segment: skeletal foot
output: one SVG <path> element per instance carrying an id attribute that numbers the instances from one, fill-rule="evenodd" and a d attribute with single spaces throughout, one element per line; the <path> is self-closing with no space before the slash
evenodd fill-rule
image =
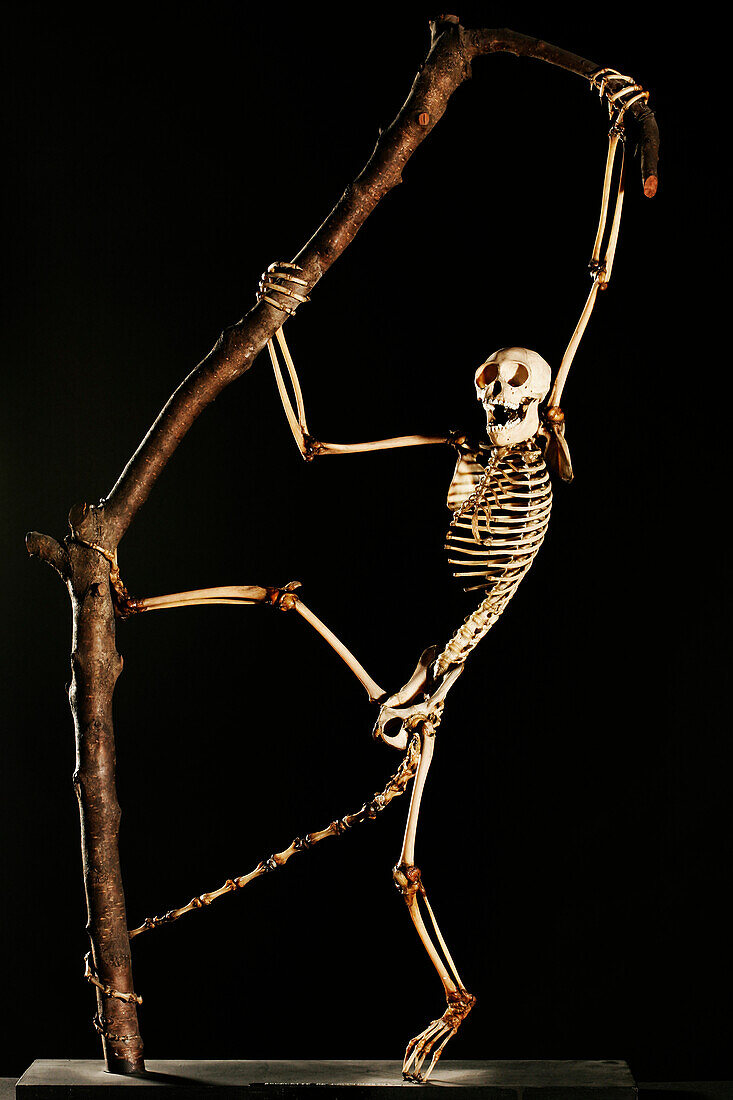
<path id="1" fill-rule="evenodd" d="M 404 1057 L 402 1073 L 405 1080 L 424 1083 L 428 1080 L 447 1043 L 455 1034 L 475 1003 L 476 998 L 464 989 L 460 989 L 448 994 L 448 1006 L 442 1017 L 431 1022 L 428 1027 L 409 1042 Z M 427 1069 L 423 1075 L 422 1068 L 426 1059 L 433 1054 Z"/>

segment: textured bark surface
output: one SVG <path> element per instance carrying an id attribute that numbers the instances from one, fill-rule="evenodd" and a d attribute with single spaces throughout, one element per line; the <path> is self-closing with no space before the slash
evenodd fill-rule
<path id="1" fill-rule="evenodd" d="M 88 910 L 88 927 L 96 976 L 102 984 L 124 994 L 133 992 L 129 939 L 118 851 L 119 809 L 115 785 L 115 749 L 112 716 L 113 690 L 122 665 L 115 645 L 115 615 L 110 588 L 110 566 L 121 538 L 149 495 L 160 473 L 200 413 L 227 385 L 243 375 L 283 322 L 284 313 L 261 301 L 239 323 L 224 331 L 211 352 L 176 389 L 105 500 L 94 506 L 75 506 L 70 515 L 71 534 L 63 543 L 34 532 L 27 536 L 28 552 L 53 566 L 66 582 L 71 595 L 74 623 L 70 700 L 76 729 L 77 763 L 74 780 L 80 807 L 84 878 Z M 309 292 L 347 247 L 378 203 L 400 180 L 405 164 L 443 115 L 452 94 L 471 74 L 472 61 L 499 51 L 544 61 L 588 79 L 600 66 L 541 41 L 507 30 L 466 30 L 453 16 L 431 25 L 431 49 L 398 116 L 382 134 L 365 168 L 348 188 L 320 228 L 297 255 Z M 98 1015 L 108 1069 L 129 1074 L 145 1069 L 135 1005 L 97 989 Z M 639 125 L 643 187 L 648 196 L 655 194 L 658 136 L 653 114 L 642 102 L 629 109 Z"/>
<path id="2" fill-rule="evenodd" d="M 118 845 L 120 811 L 115 788 L 115 749 L 112 712 L 113 691 L 123 663 L 115 647 L 115 626 L 109 582 L 109 563 L 95 551 L 71 543 L 69 550 L 73 616 L 72 679 L 69 692 L 76 733 L 76 762 L 74 781 L 80 814 L 84 883 L 94 970 L 101 983 L 123 993 L 133 993 L 130 943 L 128 933 Z M 136 1005 L 105 994 L 97 988 L 98 1018 L 108 1069 L 124 1072 L 144 1069 Z"/>
<path id="3" fill-rule="evenodd" d="M 90 938 L 92 967 L 100 983 L 120 993 L 133 993 L 131 957 L 118 845 L 120 813 L 115 784 L 115 748 L 112 712 L 113 692 L 123 664 L 115 645 L 115 619 L 109 580 L 109 562 L 95 550 L 68 539 L 64 547 L 48 536 L 31 533 L 26 537 L 28 552 L 52 564 L 66 583 L 71 597 L 73 624 L 69 697 L 75 727 L 76 759 L 73 782 L 79 806 L 84 887 L 87 906 L 87 931 Z M 145 1070 L 136 1004 L 107 995 L 98 988 L 96 1022 L 101 1034 L 106 1065 L 112 1072 L 131 1073 Z M 71 510 L 74 518 L 82 512 Z"/>

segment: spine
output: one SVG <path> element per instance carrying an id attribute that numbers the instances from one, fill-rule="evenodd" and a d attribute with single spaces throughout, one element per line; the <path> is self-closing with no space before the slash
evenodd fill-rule
<path id="1" fill-rule="evenodd" d="M 493 594 L 485 598 L 481 603 L 456 632 L 436 659 L 433 670 L 436 679 L 442 677 L 449 668 L 464 663 L 470 654 L 499 618 L 514 590 L 513 586 L 509 594 L 499 599 Z"/>
<path id="2" fill-rule="evenodd" d="M 552 492 L 545 464 L 537 452 L 537 460 L 529 461 L 524 454 L 518 456 L 520 465 L 516 467 L 512 456 L 497 452 L 481 480 L 456 511 L 449 531 L 446 549 L 454 555 L 448 561 L 460 568 L 455 577 L 463 579 L 466 591 L 491 588 L 477 607 L 456 631 L 433 665 L 433 676 L 439 680 L 451 668 L 463 664 L 481 640 L 495 624 L 516 592 L 522 579 L 531 566 L 546 534 L 552 502 Z M 486 532 L 482 538 L 481 524 Z M 505 461 L 497 466 L 498 458 Z M 469 586 L 470 581 L 480 581 Z"/>

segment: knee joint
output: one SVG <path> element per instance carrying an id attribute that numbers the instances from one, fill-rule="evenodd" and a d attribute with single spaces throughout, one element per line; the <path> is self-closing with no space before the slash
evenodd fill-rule
<path id="1" fill-rule="evenodd" d="M 394 883 L 397 889 L 405 899 L 408 904 L 412 901 L 416 893 L 424 893 L 424 889 L 421 881 L 421 872 L 419 868 L 415 866 L 410 866 L 403 863 L 397 865 L 393 868 L 392 875 Z"/>
<path id="2" fill-rule="evenodd" d="M 297 581 L 293 581 L 281 588 L 267 588 L 267 601 L 273 606 L 283 611 L 289 611 L 294 609 L 298 601 L 298 597 L 294 593 L 297 588 L 301 587 L 301 582 Z"/>

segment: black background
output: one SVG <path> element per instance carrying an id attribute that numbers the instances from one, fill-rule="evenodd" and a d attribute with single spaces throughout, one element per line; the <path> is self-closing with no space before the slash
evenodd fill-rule
<path id="1" fill-rule="evenodd" d="M 634 160 L 612 287 L 600 300 L 563 399 L 577 480 L 557 489 L 551 532 L 530 576 L 448 700 L 424 808 L 417 856 L 446 937 L 478 1006 L 449 1050 L 453 1057 L 627 1058 L 639 1080 L 731 1077 L 729 745 L 721 654 L 728 475 L 726 428 L 731 365 L 718 329 L 725 258 L 724 185 L 715 148 L 717 73 L 681 64 L 690 40 L 652 12 L 497 3 L 460 8 L 465 25 L 509 25 L 635 75 L 651 89 L 663 136 L 659 197 L 644 201 Z M 2 455 L 3 573 L 9 697 L 3 751 L 3 996 L 11 1010 L 0 1072 L 19 1075 L 34 1057 L 97 1057 L 92 991 L 80 978 L 86 949 L 68 701 L 69 603 L 56 576 L 26 558 L 21 539 L 29 527 L 62 536 L 70 504 L 103 496 L 176 383 L 251 304 L 259 272 L 273 259 L 290 259 L 323 219 L 402 103 L 428 43 L 427 9 L 379 4 L 356 10 L 224 4 L 110 6 L 88 22 L 79 6 L 9 5 L 3 9 L 6 214 Z M 583 305 L 605 154 L 605 111 L 577 78 L 532 62 L 502 56 L 480 63 L 393 192 L 288 328 L 315 434 L 336 441 L 482 426 L 471 383 L 475 366 L 497 347 L 524 343 L 557 365 Z M 187 901 L 381 790 L 398 757 L 369 740 L 374 711 L 346 669 L 297 618 L 221 607 L 147 616 L 119 627 L 125 667 L 116 698 L 122 860 L 130 923 Z M 404 681 L 425 645 L 446 639 L 472 605 L 451 579 L 441 550 L 452 455 L 438 448 L 301 464 L 283 418 L 266 358 L 208 409 L 180 448 L 120 549 L 123 576 L 133 594 L 148 595 L 213 584 L 304 582 L 303 597 L 390 691 Z M 324 845 L 238 895 L 133 944 L 147 1057 L 391 1057 L 442 1008 L 440 987 L 390 881 L 408 803 L 403 798 L 375 823 Z"/>

